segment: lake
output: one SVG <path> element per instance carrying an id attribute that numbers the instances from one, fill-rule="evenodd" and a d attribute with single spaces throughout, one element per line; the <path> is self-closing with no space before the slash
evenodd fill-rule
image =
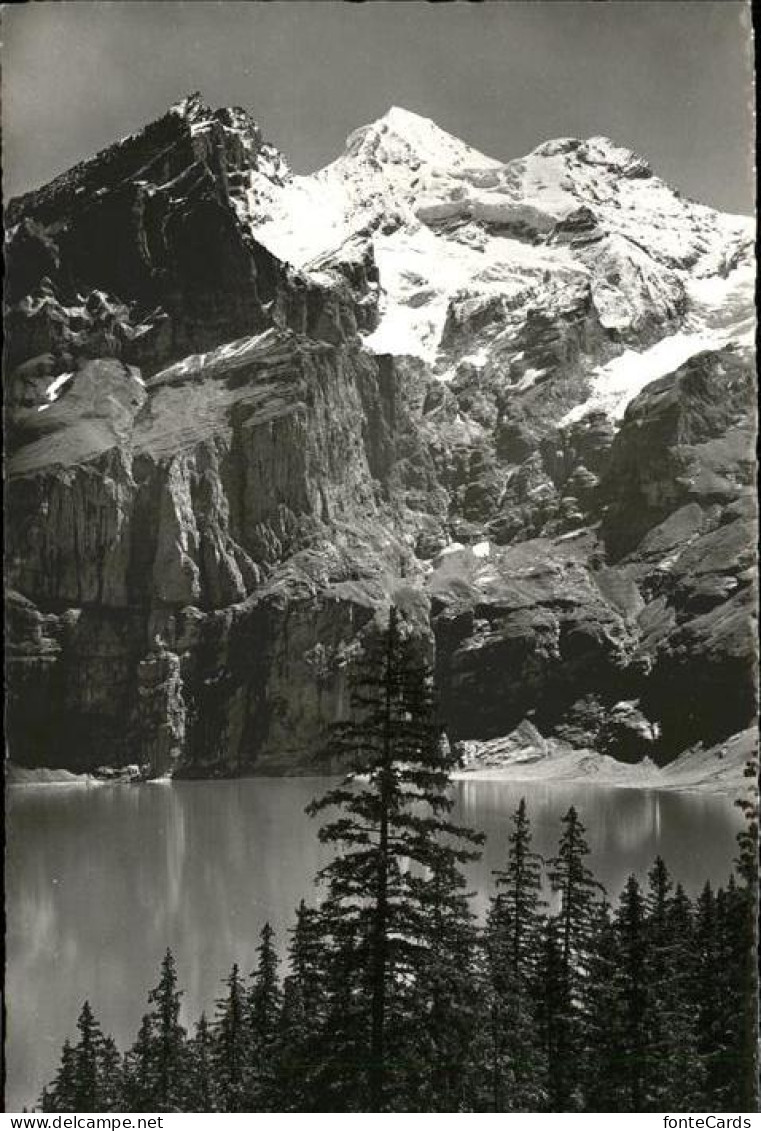
<path id="1" fill-rule="evenodd" d="M 133 786 L 34 785 L 7 789 L 6 909 L 7 1111 L 32 1105 L 55 1070 L 64 1038 L 73 1034 L 76 1017 L 85 997 L 122 1049 L 132 1041 L 167 945 L 177 958 L 187 1020 L 211 1009 L 233 961 L 248 973 L 254 965 L 258 933 L 267 920 L 276 930 L 282 951 L 294 908 L 300 899 L 315 900 L 314 873 L 327 856 L 316 837 L 318 823 L 304 816 L 304 806 L 329 783 L 317 778 L 255 779 L 219 782 L 158 783 Z M 586 825 L 594 870 L 614 901 L 631 871 L 643 879 L 658 852 L 693 895 L 707 879 L 723 884 L 731 870 L 741 815 L 723 796 L 608 788 L 599 785 L 465 780 L 454 784 L 456 819 L 488 833 L 483 858 L 469 870 L 478 912 L 483 913 L 492 889 L 491 870 L 503 863 L 509 816 L 525 795 L 534 831 L 534 847 L 545 856 L 555 852 L 561 817 L 573 803 Z"/>

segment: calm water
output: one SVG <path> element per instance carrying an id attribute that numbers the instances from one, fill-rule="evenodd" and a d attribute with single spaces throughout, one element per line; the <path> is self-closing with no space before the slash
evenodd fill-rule
<path id="1" fill-rule="evenodd" d="M 122 1049 L 133 1038 L 166 946 L 174 950 L 185 992 L 186 1020 L 212 1008 L 221 980 L 235 960 L 247 971 L 253 968 L 258 931 L 268 919 L 282 939 L 299 898 L 315 899 L 312 877 L 325 853 L 316 840 L 316 823 L 304 816 L 304 805 L 327 784 L 321 779 L 251 779 L 242 781 L 87 787 L 77 786 L 12 787 L 8 792 L 6 905 L 7 1105 L 11 1112 L 33 1102 L 55 1069 L 62 1041 L 71 1033 L 82 1001 L 88 997 L 107 1032 L 111 1031 Z M 470 870 L 480 912 L 489 898 L 491 869 L 501 865 L 508 817 L 525 794 L 534 828 L 535 847 L 546 856 L 555 850 L 560 816 L 575 803 L 586 825 L 596 874 L 615 896 L 632 870 L 642 878 L 658 852 L 693 893 L 708 879 L 724 883 L 730 870 L 741 818 L 729 801 L 720 797 L 614 789 L 598 786 L 468 781 L 456 783 L 457 818 L 488 833 L 483 859 Z"/>

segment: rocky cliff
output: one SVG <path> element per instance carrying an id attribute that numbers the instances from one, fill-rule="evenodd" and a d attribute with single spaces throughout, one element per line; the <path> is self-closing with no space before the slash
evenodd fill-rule
<path id="1" fill-rule="evenodd" d="M 138 763 L 155 776 L 309 771 L 324 728 L 346 712 L 347 671 L 392 601 L 399 603 L 432 655 L 451 741 L 491 741 L 521 728 L 630 761 L 670 761 L 689 746 L 714 744 L 748 726 L 755 711 L 753 236 L 748 219 L 719 214 L 674 193 L 634 154 L 605 139 L 559 139 L 507 164 L 488 157 L 399 108 L 353 134 L 336 162 L 310 177 L 296 177 L 245 110 L 212 110 L 192 95 L 145 129 L 7 206 L 6 348 L 8 721 L 9 755 L 20 764 L 81 770 Z"/>

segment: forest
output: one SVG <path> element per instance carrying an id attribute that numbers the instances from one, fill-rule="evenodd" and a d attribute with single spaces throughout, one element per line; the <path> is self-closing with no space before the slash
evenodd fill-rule
<path id="1" fill-rule="evenodd" d="M 430 665 L 400 612 L 392 607 L 387 626 L 370 638 L 351 678 L 352 718 L 333 726 L 325 750 L 350 768 L 344 778 L 308 807 L 334 857 L 317 875 L 319 902 L 297 907 L 282 964 L 272 929 L 265 925 L 248 972 L 232 966 L 211 1015 L 183 1024 L 181 979 L 168 950 L 133 1044 L 122 1052 L 102 1029 L 88 1001 L 82 1005 L 73 1039 L 64 1043 L 56 1075 L 43 1090 L 38 1107 L 45 1112 L 554 1112 L 756 1111 L 757 1103 L 757 809 L 745 801 L 746 825 L 739 837 L 735 872 L 718 891 L 708 885 L 692 900 L 658 857 L 642 885 L 633 874 L 614 900 L 594 878 L 582 818 L 572 806 L 562 820 L 555 855 L 544 860 L 533 850 L 530 814 L 522 800 L 505 831 L 504 864 L 496 873 L 486 922 L 477 921 L 462 868 L 479 854 L 484 836 L 452 822 L 448 784 L 453 762 L 432 688 Z"/>

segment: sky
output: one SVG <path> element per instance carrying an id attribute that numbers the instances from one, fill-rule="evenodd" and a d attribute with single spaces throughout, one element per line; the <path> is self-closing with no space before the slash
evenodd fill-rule
<path id="1" fill-rule="evenodd" d="M 689 196 L 732 212 L 753 211 L 752 55 L 749 6 L 739 0 L 498 0 L 487 3 L 430 4 L 420 0 L 232 2 L 67 0 L 2 6 L 2 105 L 4 192 L 9 196 L 33 188 L 161 114 L 172 102 L 197 89 L 213 105 L 242 105 L 252 111 L 267 138 L 279 147 L 297 172 L 310 172 L 338 156 L 350 131 L 383 115 L 392 103 L 432 118 L 443 128 L 499 160 L 517 158 L 550 137 L 606 135 L 644 155 L 660 175 Z"/>

